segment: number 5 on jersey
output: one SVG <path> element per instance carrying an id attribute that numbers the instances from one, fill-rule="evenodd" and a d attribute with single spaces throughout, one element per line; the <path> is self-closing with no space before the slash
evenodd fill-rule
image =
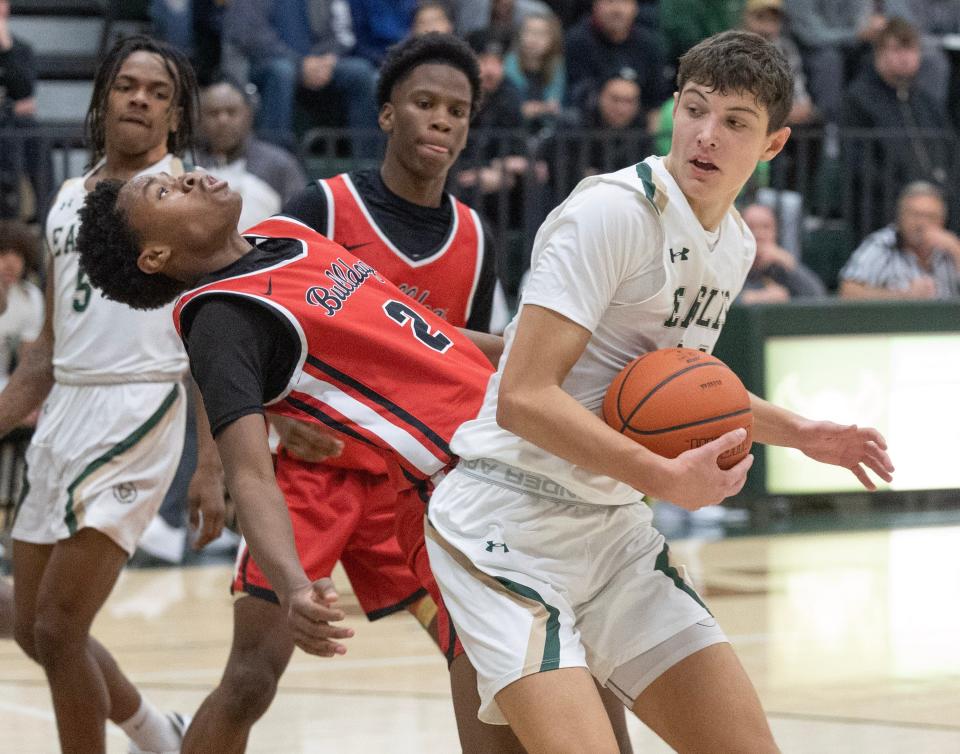
<path id="1" fill-rule="evenodd" d="M 444 353 L 452 346 L 452 341 L 438 329 L 434 332 L 430 332 L 430 327 L 426 320 L 416 311 L 406 304 L 396 300 L 389 300 L 382 306 L 388 317 L 403 328 L 409 321 L 414 337 L 428 347 L 440 353 Z"/>

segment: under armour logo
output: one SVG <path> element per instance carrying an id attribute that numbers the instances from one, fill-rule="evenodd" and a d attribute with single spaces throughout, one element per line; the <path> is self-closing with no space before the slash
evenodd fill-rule
<path id="1" fill-rule="evenodd" d="M 485 548 L 487 552 L 493 552 L 494 548 L 502 548 L 504 553 L 510 552 L 508 546 L 503 542 L 496 543 L 491 540 L 487 540 Z"/>
<path id="2" fill-rule="evenodd" d="M 681 261 L 687 261 L 690 250 L 684 246 L 679 252 L 675 252 L 672 248 L 669 251 L 670 255 L 671 263 L 675 263 L 678 259 Z"/>

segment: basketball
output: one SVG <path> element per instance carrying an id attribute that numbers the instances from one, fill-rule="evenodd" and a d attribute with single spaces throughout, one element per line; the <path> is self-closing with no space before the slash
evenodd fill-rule
<path id="1" fill-rule="evenodd" d="M 718 465 L 725 470 L 732 467 L 749 453 L 752 442 L 752 414 L 748 392 L 738 377 L 719 359 L 703 352 L 684 347 L 652 351 L 633 360 L 616 377 L 607 390 L 603 404 L 602 416 L 608 425 L 661 456 L 673 458 L 687 450 L 701 446 L 732 430 L 742 427 L 748 431 L 744 442 L 719 456 Z"/>

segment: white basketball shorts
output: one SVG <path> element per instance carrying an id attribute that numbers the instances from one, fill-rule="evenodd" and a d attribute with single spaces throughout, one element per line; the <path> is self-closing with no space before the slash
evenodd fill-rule
<path id="1" fill-rule="evenodd" d="M 585 667 L 605 686 L 615 672 L 618 695 L 629 705 L 648 684 L 674 664 L 707 645 L 727 640 L 692 587 L 670 563 L 665 538 L 650 525 L 650 511 L 643 503 L 615 506 L 547 500 L 523 490 L 545 486 L 530 483 L 528 472 L 498 473 L 494 461 L 485 460 L 469 469 L 462 463 L 438 485 L 429 503 L 426 537 L 431 566 L 465 650 L 476 668 L 481 702 L 479 718 L 487 723 L 506 723 L 493 697 L 503 688 L 526 675 L 566 667 Z M 709 629 L 701 638 L 669 641 L 697 623 Z M 662 644 L 663 651 L 649 653 L 650 667 L 630 662 Z M 515 489 L 503 481 L 509 478 L 523 479 Z M 494 469 L 486 478 L 477 468 Z"/>
<path id="2" fill-rule="evenodd" d="M 55 384 L 44 405 L 26 457 L 25 483 L 12 532 L 13 539 L 36 544 L 50 544 L 68 538 L 86 526 L 101 531 L 132 556 L 142 533 L 159 508 L 175 474 L 182 453 L 186 421 L 186 400 L 183 386 L 178 382 L 162 383 L 132 383 L 113 385 L 71 385 Z"/>

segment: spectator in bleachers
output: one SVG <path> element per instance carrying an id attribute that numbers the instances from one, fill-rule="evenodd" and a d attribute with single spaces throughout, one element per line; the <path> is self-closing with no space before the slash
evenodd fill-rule
<path id="1" fill-rule="evenodd" d="M 34 97 L 34 90 L 36 75 L 33 51 L 29 44 L 13 36 L 9 30 L 10 0 L 0 0 L 0 124 L 9 124 L 13 119 L 30 118 L 36 114 L 36 101 Z"/>
<path id="2" fill-rule="evenodd" d="M 778 239 L 778 225 L 775 213 L 770 207 L 762 204 L 751 204 L 743 210 L 742 217 L 756 239 L 756 256 L 741 293 L 737 300 L 745 304 L 785 302 L 797 298 L 814 298 L 826 295 L 825 285 L 815 273 L 804 265 L 789 251 L 780 245 Z"/>
<path id="3" fill-rule="evenodd" d="M 34 95 L 36 75 L 33 50 L 29 44 L 13 36 L 9 28 L 10 5 L 9 0 L 0 0 L 0 127 L 16 127 L 33 125 L 37 107 Z M 24 177 L 25 173 L 30 174 L 35 190 L 38 184 L 38 174 L 40 170 L 40 159 L 35 141 L 29 138 L 26 143 L 25 164 L 15 164 L 13 156 L 21 151 L 18 142 L 0 141 L 0 217 L 21 217 L 28 213 L 23 210 L 33 203 Z"/>
<path id="4" fill-rule="evenodd" d="M 919 129 L 950 129 L 950 124 L 945 107 L 918 85 L 921 53 L 918 30 L 904 19 L 893 18 L 876 34 L 871 64 L 867 64 L 845 92 L 842 122 L 846 127 L 864 129 L 898 129 L 903 135 L 881 139 L 874 154 L 867 153 L 860 143 L 853 144 L 850 151 L 851 163 L 856 169 L 868 162 L 876 163 L 873 186 L 862 182 L 859 189 L 870 192 L 871 208 L 862 219 L 862 223 L 872 229 L 880 226 L 889 215 L 891 189 L 917 179 L 932 180 L 943 186 L 946 180 L 946 169 L 950 164 L 950 149 L 947 140 L 918 134 Z"/>
<path id="5" fill-rule="evenodd" d="M 739 27 L 744 9 L 744 0 L 659 0 L 659 26 L 663 41 L 667 62 L 674 67 L 679 57 L 699 42 L 714 34 Z"/>
<path id="6" fill-rule="evenodd" d="M 284 202 L 301 190 L 308 181 L 296 158 L 284 149 L 256 138 L 252 134 L 253 110 L 248 95 L 238 83 L 226 78 L 221 78 L 203 89 L 200 96 L 200 143 L 196 153 L 197 162 L 215 177 L 227 180 L 243 199 L 239 228 L 244 229 L 278 212 Z"/>
<path id="7" fill-rule="evenodd" d="M 937 186 L 929 182 L 917 181 L 906 186 L 899 198 L 895 223 L 867 236 L 840 272 L 840 295 L 845 298 L 868 299 L 888 298 L 897 299 L 941 299 L 960 296 L 960 238 L 945 228 L 947 211 L 943 194 Z"/>
<path id="8" fill-rule="evenodd" d="M 527 16 L 534 14 L 544 15 L 552 12 L 549 6 L 541 0 L 491 0 L 489 22 L 487 28 L 501 39 L 508 42 L 516 36 L 522 23 Z"/>
<path id="9" fill-rule="evenodd" d="M 585 110 L 591 94 L 599 90 L 599 84 L 613 72 L 629 67 L 637 72 L 642 105 L 647 113 L 653 112 L 671 93 L 664 75 L 664 58 L 660 37 L 649 29 L 635 24 L 638 12 L 637 0 L 594 0 L 591 15 L 583 19 L 570 29 L 565 40 L 569 103 Z"/>
<path id="10" fill-rule="evenodd" d="M 802 59 L 799 49 L 791 37 L 783 33 L 784 11 L 784 0 L 747 0 L 744 8 L 743 23 L 744 28 L 763 37 L 773 44 L 783 53 L 789 64 L 794 82 L 793 105 L 787 120 L 787 125 L 794 125 L 808 123 L 814 118 L 815 112 L 810 94 L 807 88 Z"/>
<path id="11" fill-rule="evenodd" d="M 488 29 L 470 34 L 467 41 L 477 55 L 480 68 L 482 95 L 481 104 L 473 120 L 470 136 L 464 152 L 465 162 L 472 166 L 458 174 L 457 179 L 460 186 L 472 193 L 477 192 L 482 195 L 494 194 L 504 187 L 511 188 L 515 185 L 517 176 L 526 171 L 527 165 L 523 141 L 503 132 L 522 129 L 523 123 L 521 96 L 515 86 L 506 79 L 504 68 L 505 48 L 500 38 Z M 471 196 L 467 203 L 476 203 L 477 197 Z"/>
<path id="12" fill-rule="evenodd" d="M 950 73 L 950 61 L 944 49 L 944 37 L 960 34 L 960 4 L 955 0 L 907 0 L 907 4 L 912 15 L 912 20 L 921 32 L 921 44 L 923 56 L 923 82 L 932 95 L 944 102 L 948 101 Z"/>
<path id="13" fill-rule="evenodd" d="M 827 122 L 835 123 L 839 121 L 845 84 L 854 73 L 866 49 L 875 39 L 890 17 L 911 18 L 904 0 L 886 0 L 882 5 L 872 0 L 790 0 L 785 7 L 791 31 L 800 44 L 815 103 Z"/>
<path id="14" fill-rule="evenodd" d="M 414 36 L 421 36 L 428 33 L 452 34 L 455 30 L 455 25 L 452 7 L 443 0 L 421 0 L 417 5 L 413 18 L 410 34 Z"/>
<path id="15" fill-rule="evenodd" d="M 200 84 L 209 81 L 220 66 L 221 61 L 223 20 L 227 0 L 150 0 L 149 7 L 153 35 L 177 47 L 191 58 Z"/>
<path id="16" fill-rule="evenodd" d="M 35 273 L 39 257 L 38 251 L 39 243 L 38 239 L 28 226 L 16 220 L 0 221 L 0 285 L 6 293 L 6 308 L 0 316 L 0 390 L 5 384 L 18 359 L 20 348 L 30 344 L 39 336 L 44 320 L 44 303 L 42 291 L 27 277 L 31 273 Z"/>
<path id="17" fill-rule="evenodd" d="M 224 35 L 249 60 L 251 81 L 259 88 L 260 100 L 256 122 L 257 131 L 264 137 L 290 147 L 293 142 L 293 112 L 297 93 L 306 105 L 316 101 L 318 93 L 335 92 L 342 100 L 347 126 L 358 129 L 377 128 L 377 114 L 375 103 L 375 70 L 367 60 L 351 55 L 357 40 L 353 31 L 350 8 L 346 0 L 232 0 L 227 8 Z"/>
<path id="18" fill-rule="evenodd" d="M 574 132 L 569 137 L 560 131 L 542 144 L 539 154 L 549 167 L 553 196 L 560 198 L 566 196 L 580 180 L 587 176 L 611 172 L 637 162 L 652 151 L 651 139 L 646 130 L 646 118 L 641 106 L 641 92 L 635 71 L 626 68 L 607 77 L 585 113 L 582 125 L 590 130 L 583 134 Z"/>
<path id="19" fill-rule="evenodd" d="M 563 109 L 566 92 L 566 72 L 563 51 L 563 32 L 558 18 L 553 13 L 528 15 L 522 22 L 513 47 L 503 60 L 506 79 L 517 88 L 522 99 L 521 112 L 530 131 L 539 132 L 552 127 Z"/>
<path id="20" fill-rule="evenodd" d="M 416 0 L 349 0 L 356 37 L 356 45 L 355 54 L 371 63 L 374 67 L 379 68 L 388 48 L 403 39 L 411 32 L 414 14 L 417 4 Z"/>

